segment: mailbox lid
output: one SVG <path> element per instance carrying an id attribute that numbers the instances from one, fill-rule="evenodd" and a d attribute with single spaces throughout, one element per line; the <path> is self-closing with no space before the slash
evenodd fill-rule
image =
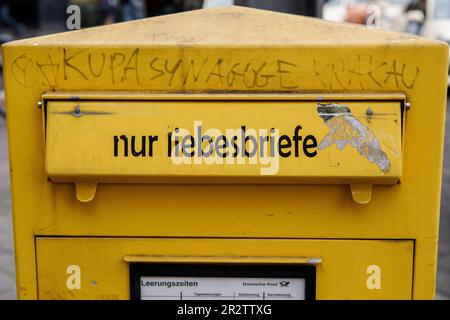
<path id="1" fill-rule="evenodd" d="M 39 299 L 129 299 L 130 287 L 129 264 L 124 258 L 131 255 L 151 258 L 156 257 L 155 261 L 169 263 L 180 263 L 180 256 L 187 262 L 191 261 L 199 262 L 199 256 L 204 263 L 231 263 L 245 259 L 247 264 L 262 263 L 266 260 L 276 264 L 296 264 L 300 257 L 320 257 L 322 261 L 316 268 L 316 299 L 412 299 L 413 262 L 414 244 L 412 240 L 320 240 L 302 239 L 294 240 L 266 239 L 214 239 L 112 238 L 64 238 L 38 237 L 36 242 L 37 248 L 37 268 L 39 283 Z M 66 272 L 70 266 L 79 267 L 81 279 L 80 289 L 69 290 L 66 285 L 70 274 Z M 381 274 L 381 287 L 376 289 L 367 284 L 373 271 L 377 266 Z"/>
<path id="2" fill-rule="evenodd" d="M 251 182 L 264 180 L 268 182 L 393 184 L 400 180 L 402 169 L 402 120 L 401 103 L 397 101 L 340 101 L 325 103 L 314 101 L 187 101 L 49 101 L 46 110 L 46 172 L 52 181 L 61 182 L 87 181 L 96 182 Z M 215 149 L 211 156 L 200 154 L 211 149 L 220 135 L 225 136 L 222 140 L 221 159 Z M 243 153 L 243 134 L 256 138 L 246 145 L 248 156 Z M 212 136 L 212 143 L 199 151 L 199 141 Z M 176 129 L 180 145 L 189 147 L 176 151 L 175 143 Z M 193 138 L 186 143 L 182 139 L 188 135 Z M 271 148 L 275 150 L 275 154 L 271 155 Z M 269 143 L 273 137 L 274 145 Z"/>

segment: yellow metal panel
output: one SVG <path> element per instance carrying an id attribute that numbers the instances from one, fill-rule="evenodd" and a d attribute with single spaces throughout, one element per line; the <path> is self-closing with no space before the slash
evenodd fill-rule
<path id="1" fill-rule="evenodd" d="M 412 36 L 294 16 L 235 8 L 193 12 L 13 42 L 3 46 L 4 75 L 8 128 L 18 296 L 22 299 L 38 298 L 35 236 L 48 236 L 155 237 L 236 237 L 243 238 L 414 239 L 413 298 L 418 299 L 434 298 L 436 272 L 437 248 L 448 66 L 448 46 L 444 43 Z M 236 96 L 248 95 L 253 100 L 265 100 L 267 95 L 291 96 L 297 101 L 302 94 L 317 102 L 328 96 L 328 101 L 372 99 L 374 95 L 404 96 L 411 105 L 404 124 L 403 171 L 401 183 L 395 186 L 374 186 L 370 203 L 361 206 L 353 202 L 346 186 L 332 185 L 207 185 L 105 184 L 99 187 L 94 200 L 83 204 L 75 198 L 73 184 L 49 182 L 45 169 L 45 135 L 42 111 L 36 107 L 43 95 L 61 91 L 72 99 L 81 99 L 81 95 L 69 96 L 73 92 L 107 92 L 101 99 L 119 100 L 131 92 L 145 100 L 149 91 L 165 96 L 202 95 L 215 93 L 236 100 Z M 218 21 L 226 27 L 211 34 L 206 27 Z"/>
<path id="2" fill-rule="evenodd" d="M 210 256 L 209 262 L 232 263 L 235 258 L 262 264 L 273 263 L 283 264 L 290 263 L 299 263 L 298 256 L 310 256 L 321 257 L 322 263 L 317 265 L 316 278 L 317 299 L 411 299 L 412 289 L 413 241 L 339 240 L 305 240 L 207 239 L 167 239 L 49 238 L 37 237 L 39 292 L 39 299 L 129 299 L 129 285 L 128 262 L 124 261 L 124 257 L 130 255 L 152 255 L 165 257 L 152 262 L 157 263 L 174 263 L 187 262 L 192 255 L 194 263 L 198 256 Z M 67 289 L 66 282 L 70 274 L 66 272 L 69 266 L 78 266 L 80 270 L 81 289 Z M 369 285 L 372 268 L 379 268 L 381 280 L 380 289 L 376 289 Z M 180 261 L 179 255 L 187 257 Z"/>
<path id="3" fill-rule="evenodd" d="M 266 92 L 251 93 L 243 92 L 238 93 L 234 92 L 207 92 L 201 93 L 189 92 L 191 93 L 175 92 L 168 93 L 153 91 L 119 91 L 68 91 L 51 91 L 43 94 L 43 100 L 108 100 L 113 100 L 115 101 L 122 100 L 132 101 L 153 100 L 223 100 L 228 101 L 233 100 L 247 101 L 245 100 L 258 101 L 269 101 L 276 100 L 287 101 L 292 100 L 315 101 L 319 102 L 334 101 L 394 101 L 405 102 L 406 98 L 405 94 L 401 92 L 366 92 L 362 93 L 352 92 L 332 92 L 310 93 L 302 93 L 292 92 L 288 93 L 278 92 L 274 93 Z"/>
<path id="4" fill-rule="evenodd" d="M 47 174 L 52 180 L 62 182 L 78 181 L 111 182 L 167 182 L 174 178 L 185 178 L 180 182 L 191 182 L 203 177 L 203 182 L 224 182 L 213 178 L 227 178 L 231 181 L 257 181 L 264 177 L 279 178 L 265 181 L 280 181 L 320 183 L 342 183 L 359 182 L 384 184 L 397 182 L 401 175 L 402 160 L 401 153 L 401 133 L 402 125 L 400 104 L 396 102 L 357 102 L 353 101 L 330 104 L 312 102 L 260 101 L 238 101 L 234 102 L 210 101 L 124 102 L 120 101 L 102 102 L 57 102 L 49 101 L 47 106 L 46 157 Z M 246 150 L 254 155 L 245 156 L 243 143 L 247 136 L 255 140 L 246 144 Z M 222 153 L 213 152 L 210 156 L 200 155 L 202 151 L 207 153 L 213 149 Z M 173 140 L 178 128 L 178 148 Z M 180 148 L 184 145 L 188 145 L 183 154 Z M 201 144 L 202 139 L 211 139 L 211 144 L 206 141 Z M 221 135 L 227 137 L 216 142 Z M 280 153 L 277 147 L 284 145 Z M 184 137 L 193 138 L 183 142 Z M 218 142 L 222 148 L 217 150 Z"/>

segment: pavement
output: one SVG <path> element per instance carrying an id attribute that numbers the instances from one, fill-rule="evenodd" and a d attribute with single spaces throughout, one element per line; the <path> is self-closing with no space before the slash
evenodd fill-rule
<path id="1" fill-rule="evenodd" d="M 15 299 L 16 297 L 14 262 L 14 251 L 12 231 L 11 202 L 9 182 L 9 172 L 7 148 L 7 142 L 6 123 L 4 118 L 0 114 L 0 300 L 11 299 Z"/>
<path id="2" fill-rule="evenodd" d="M 7 147 L 6 125 L 5 120 L 0 114 L 0 300 L 17 298 L 16 297 L 14 263 L 14 250 L 12 232 L 11 209 Z M 450 96 L 447 100 L 446 138 L 445 142 L 444 173 L 442 184 L 441 217 L 440 226 L 439 252 L 438 263 L 437 290 L 437 299 L 444 300 L 450 300 L 450 194 Z M 0 109 L 2 102 L 0 96 Z"/>
<path id="3" fill-rule="evenodd" d="M 446 128 L 445 140 L 444 159 L 444 170 L 442 183 L 441 204 L 441 213 L 440 224 L 439 243 L 438 270 L 437 279 L 437 299 L 450 299 L 450 221 L 450 96 L 447 96 L 447 103 Z"/>

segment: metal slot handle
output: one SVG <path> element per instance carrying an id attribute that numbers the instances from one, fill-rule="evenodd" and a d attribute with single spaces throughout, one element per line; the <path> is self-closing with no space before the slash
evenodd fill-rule
<path id="1" fill-rule="evenodd" d="M 187 256 L 165 255 L 128 255 L 123 258 L 125 262 L 130 263 L 189 263 L 196 264 L 194 263 L 217 264 L 298 264 L 317 265 L 322 263 L 322 257 L 306 257 L 284 256 L 205 256 Z"/>

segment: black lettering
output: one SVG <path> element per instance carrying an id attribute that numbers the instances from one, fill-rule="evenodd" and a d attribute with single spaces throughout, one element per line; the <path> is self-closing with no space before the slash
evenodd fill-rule
<path id="1" fill-rule="evenodd" d="M 235 150 L 233 154 L 232 155 L 235 159 L 238 156 L 239 152 L 239 148 L 236 142 L 236 141 L 238 138 L 237 136 L 233 136 L 231 139 L 231 143 L 233 144 L 234 151 Z"/>
<path id="2" fill-rule="evenodd" d="M 227 148 L 228 146 L 228 141 L 224 135 L 219 135 L 221 136 L 218 136 L 215 142 L 215 148 L 216 152 L 219 157 L 225 158 L 228 156 L 229 152 L 227 151 L 223 152 L 222 150 Z M 222 144 L 219 143 L 223 140 Z"/>
<path id="3" fill-rule="evenodd" d="M 269 140 L 269 136 L 261 136 L 259 137 L 260 143 L 259 141 L 260 145 L 260 157 L 264 157 L 264 154 L 265 144 L 268 144 Z M 269 151 L 269 146 L 268 149 Z"/>
<path id="4" fill-rule="evenodd" d="M 307 149 L 316 148 L 317 146 L 317 142 L 316 138 L 312 135 L 307 135 L 304 140 L 303 143 L 303 151 L 307 157 L 315 157 L 317 154 L 317 150 L 315 150 L 312 152 L 311 152 Z M 311 141 L 311 143 L 308 142 Z"/>
<path id="5" fill-rule="evenodd" d="M 286 135 L 282 135 L 279 139 L 279 155 L 285 158 L 290 156 L 291 155 L 291 151 L 289 150 L 288 152 L 284 152 L 283 149 L 291 148 L 292 145 L 290 137 Z M 286 141 L 286 143 L 283 143 L 283 141 Z"/>
<path id="6" fill-rule="evenodd" d="M 254 157 L 257 153 L 258 145 L 257 140 L 253 135 L 249 135 L 245 137 L 245 155 L 248 157 Z M 253 149 L 250 151 L 247 150 L 247 142 L 251 142 L 252 146 L 253 144 Z M 249 144 L 250 146 L 250 143 Z"/>
<path id="7" fill-rule="evenodd" d="M 212 137 L 208 135 L 202 135 L 201 140 L 200 146 L 199 146 L 202 151 L 201 150 L 201 155 L 205 157 L 208 157 L 212 155 L 214 150 L 213 141 Z M 203 146 L 203 145 L 206 140 L 208 143 L 209 148 L 208 152 L 205 152 Z"/>
<path id="8" fill-rule="evenodd" d="M 168 134 L 168 144 L 167 142 L 168 148 L 168 157 L 171 157 L 172 153 L 172 134 L 170 131 Z"/>
<path id="9" fill-rule="evenodd" d="M 141 150 L 139 151 L 136 150 L 136 137 L 133 135 L 131 138 L 131 152 L 134 157 L 142 156 L 145 157 L 146 153 L 146 137 L 144 136 L 141 137 Z"/>
<path id="10" fill-rule="evenodd" d="M 158 141 L 158 136 L 148 136 L 149 148 L 149 156 L 152 157 L 153 155 L 153 153 L 154 147 L 153 147 L 155 142 Z M 171 135 L 170 133 L 169 135 Z M 168 144 L 170 145 L 170 143 Z M 170 146 L 168 147 L 170 148 Z"/>
<path id="11" fill-rule="evenodd" d="M 114 157 L 118 157 L 118 151 L 119 145 L 118 147 L 119 140 L 118 136 L 114 136 Z"/>
<path id="12" fill-rule="evenodd" d="M 117 136 L 115 136 L 115 153 L 116 155 L 116 152 L 118 157 L 119 141 L 120 143 L 119 139 L 122 139 L 124 143 L 124 156 L 127 157 L 128 157 L 128 140 L 127 136 L 123 135 L 121 135 L 116 141 Z"/>
<path id="13" fill-rule="evenodd" d="M 299 136 L 299 132 L 302 128 L 299 124 L 295 129 L 293 138 L 295 150 L 295 157 L 299 157 L 299 141 L 301 141 L 303 137 Z"/>
<path id="14" fill-rule="evenodd" d="M 195 145 L 195 141 L 193 136 L 192 135 L 188 135 L 184 137 L 182 141 L 182 153 L 187 157 L 193 157 L 195 152 L 194 151 L 193 149 Z M 191 149 L 191 151 L 186 150 L 188 149 Z M 189 144 L 188 142 L 189 139 Z"/>
<path id="15" fill-rule="evenodd" d="M 272 128 L 270 130 L 269 143 L 270 141 L 270 156 L 273 157 L 275 156 L 275 148 L 276 150 L 275 144 L 274 133 L 275 135 L 275 130 L 276 129 Z"/>

